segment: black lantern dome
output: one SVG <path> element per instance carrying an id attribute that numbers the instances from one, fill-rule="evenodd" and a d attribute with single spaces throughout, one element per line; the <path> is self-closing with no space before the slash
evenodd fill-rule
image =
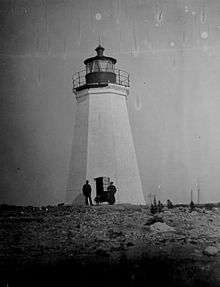
<path id="1" fill-rule="evenodd" d="M 116 83 L 115 65 L 117 61 L 113 58 L 104 56 L 103 53 L 105 49 L 100 45 L 95 49 L 97 53 L 96 57 L 89 58 L 84 61 L 84 63 L 86 66 L 86 84 L 97 84 L 112 83 Z"/>

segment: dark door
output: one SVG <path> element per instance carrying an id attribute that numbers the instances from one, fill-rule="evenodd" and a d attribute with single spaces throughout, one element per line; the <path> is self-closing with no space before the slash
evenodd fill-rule
<path id="1" fill-rule="evenodd" d="M 103 196 L 103 190 L 104 192 L 103 185 L 103 177 L 97 177 L 99 178 L 95 178 L 96 184 L 96 196 L 101 197 Z"/>
<path id="2" fill-rule="evenodd" d="M 95 178 L 96 184 L 96 197 L 98 197 L 101 203 L 102 202 L 108 201 L 108 194 L 107 189 L 110 183 L 110 178 L 108 177 L 97 177 L 99 178 Z"/>

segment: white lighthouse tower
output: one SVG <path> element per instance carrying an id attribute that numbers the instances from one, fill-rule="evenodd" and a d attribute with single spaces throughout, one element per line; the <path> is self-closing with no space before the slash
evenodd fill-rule
<path id="1" fill-rule="evenodd" d="M 73 75 L 73 90 L 76 96 L 77 107 L 75 123 L 74 136 L 67 191 L 67 203 L 83 203 L 82 186 L 88 179 L 92 187 L 92 196 L 93 200 L 97 196 L 103 196 L 110 181 L 113 181 L 118 190 L 115 196 L 117 203 L 145 204 L 135 151 L 128 115 L 126 99 L 129 94 L 129 75 L 124 71 L 115 69 L 116 59 L 109 57 L 103 56 L 104 48 L 100 45 L 96 48 L 97 56 L 84 60 L 85 68 L 85 73 L 79 72 Z"/>

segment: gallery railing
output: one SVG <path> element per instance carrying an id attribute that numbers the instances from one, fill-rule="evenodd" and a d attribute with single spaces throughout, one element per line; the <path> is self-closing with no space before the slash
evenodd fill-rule
<path id="1" fill-rule="evenodd" d="M 77 88 L 79 88 L 86 85 L 86 77 L 85 79 L 86 74 L 86 70 L 84 69 L 83 69 L 78 72 L 74 73 L 72 77 L 73 85 L 73 91 L 75 92 Z M 130 82 L 129 75 L 126 71 L 119 69 L 115 69 L 114 72 L 116 75 L 116 80 L 115 84 L 121 85 L 127 87 L 131 86 L 130 85 Z M 97 84 L 99 84 L 98 82 Z"/>

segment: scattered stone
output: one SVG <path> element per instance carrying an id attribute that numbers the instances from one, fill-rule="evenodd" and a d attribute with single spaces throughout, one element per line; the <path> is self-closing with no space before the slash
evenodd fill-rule
<path id="1" fill-rule="evenodd" d="M 111 208 L 115 210 L 123 211 L 127 208 L 126 207 L 125 205 L 111 205 L 113 206 L 108 206 Z"/>
<path id="2" fill-rule="evenodd" d="M 163 219 L 161 215 L 156 215 L 149 217 L 144 225 L 151 225 L 157 222 L 163 222 Z"/>
<path id="3" fill-rule="evenodd" d="M 184 236 L 179 235 L 179 236 L 176 237 L 176 240 L 179 241 L 183 241 L 185 244 L 187 240 L 188 239 Z"/>
<path id="4" fill-rule="evenodd" d="M 176 250 L 185 256 L 194 256 L 198 259 L 206 263 L 207 259 L 203 255 L 212 256 L 220 252 L 220 214 L 217 210 L 207 211 L 204 209 L 196 209 L 190 213 L 188 207 L 175 207 L 171 210 L 166 210 L 160 214 L 151 215 L 148 206 L 135 206 L 126 204 L 111 206 L 107 205 L 90 207 L 81 206 L 77 207 L 67 206 L 48 208 L 47 214 L 45 208 L 29 210 L 24 209 L 25 214 L 20 214 L 21 209 L 17 210 L 2 210 L 0 214 L 0 257 L 4 259 L 1 262 L 9 264 L 15 260 L 19 262 L 23 259 L 34 263 L 35 258 L 44 254 L 54 262 L 63 256 L 69 256 L 80 259 L 95 258 L 117 262 L 120 258 L 121 254 L 127 254 L 132 261 L 135 258 L 142 258 L 144 252 L 154 255 L 162 252 L 161 254 L 172 251 L 172 257 Z M 214 258 L 219 261 L 219 255 Z M 201 247 L 202 246 L 207 246 L 210 248 Z"/>
<path id="5" fill-rule="evenodd" d="M 167 209 L 168 210 L 164 210 L 163 213 L 166 215 L 171 215 L 173 213 L 171 211 Z"/>
<path id="6" fill-rule="evenodd" d="M 198 215 L 198 212 L 197 211 L 193 211 L 192 210 L 191 215 L 194 216 Z"/>
<path id="7" fill-rule="evenodd" d="M 148 226 L 142 226 L 141 229 L 143 232 L 149 232 L 150 230 L 150 226 L 146 225 Z"/>
<path id="8" fill-rule="evenodd" d="M 107 233 L 110 239 L 111 238 L 112 239 L 123 236 L 124 235 L 122 231 L 115 229 L 111 229 L 113 228 L 109 229 Z"/>
<path id="9" fill-rule="evenodd" d="M 159 238 L 159 242 L 162 243 L 168 242 L 167 241 L 167 239 L 165 238 Z"/>
<path id="10" fill-rule="evenodd" d="M 109 255 L 109 253 L 107 252 L 108 251 L 102 248 L 98 248 L 96 251 L 96 255 L 101 256 L 108 257 Z"/>
<path id="11" fill-rule="evenodd" d="M 207 215 L 208 214 L 212 214 L 212 210 L 206 210 Z"/>
<path id="12" fill-rule="evenodd" d="M 154 223 L 154 224 L 150 226 L 151 231 L 156 232 L 174 232 L 175 230 L 174 228 L 169 226 L 165 223 L 159 222 L 158 222 Z"/>
<path id="13" fill-rule="evenodd" d="M 214 256 L 218 253 L 218 249 L 214 246 L 209 246 L 205 248 L 203 252 L 205 255 L 210 256 Z"/>
<path id="14" fill-rule="evenodd" d="M 198 244 L 198 240 L 193 239 L 189 239 L 188 242 L 195 245 Z"/>
<path id="15" fill-rule="evenodd" d="M 136 245 L 132 242 L 130 241 L 126 243 L 127 247 L 130 247 Z"/>
<path id="16" fill-rule="evenodd" d="M 217 242 L 216 245 L 217 250 L 218 249 L 219 252 L 220 250 L 220 242 Z"/>
<path id="17" fill-rule="evenodd" d="M 215 208 L 214 206 L 213 211 L 219 213 L 220 212 L 220 208 L 216 207 Z"/>
<path id="18" fill-rule="evenodd" d="M 189 209 L 185 207 L 179 207 L 178 209 L 180 210 L 178 211 L 185 212 Z"/>
<path id="19" fill-rule="evenodd" d="M 163 213 L 165 211 L 169 211 L 169 210 L 165 205 L 163 208 Z"/>
<path id="20" fill-rule="evenodd" d="M 200 257 L 200 259 L 203 255 L 201 250 L 197 249 L 195 249 L 194 252 L 194 256 L 198 257 L 196 258 Z"/>

